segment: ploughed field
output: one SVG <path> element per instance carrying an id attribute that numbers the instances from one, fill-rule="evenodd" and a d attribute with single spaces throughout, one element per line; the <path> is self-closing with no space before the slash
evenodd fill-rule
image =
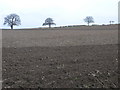
<path id="1" fill-rule="evenodd" d="M 119 74 L 118 69 L 118 32 L 117 28 L 113 28 L 109 30 L 104 29 L 104 30 L 97 29 L 97 26 L 94 30 L 90 30 L 86 29 L 87 30 L 75 29 L 73 28 L 68 30 L 63 28 L 59 30 L 60 29 L 47 30 L 49 29 L 39 30 L 3 30 L 2 33 L 2 46 L 3 44 L 2 51 L 2 87 L 5 88 L 60 88 L 93 88 L 91 87 L 98 88 L 117 88 L 118 86 L 118 78 Z"/>

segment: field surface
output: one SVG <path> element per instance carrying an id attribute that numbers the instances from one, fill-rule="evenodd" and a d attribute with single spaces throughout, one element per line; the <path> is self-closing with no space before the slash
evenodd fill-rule
<path id="1" fill-rule="evenodd" d="M 118 31 L 116 30 L 84 30 L 86 31 L 82 30 L 27 30 L 29 31 L 25 30 L 19 31 L 21 30 L 15 31 L 16 30 L 12 31 L 9 31 L 11 30 L 7 31 L 7 30 L 2 32 L 2 38 L 3 42 L 2 40 L 3 47 L 26 47 L 39 46 L 46 47 L 44 46 L 48 47 L 63 46 L 69 46 L 86 45 L 98 45 L 113 44 L 117 44 L 118 42 Z"/>
<path id="2" fill-rule="evenodd" d="M 2 53 L 2 70 L 3 88 L 20 88 L 18 87 L 27 88 L 53 88 L 51 87 L 58 88 L 88 88 L 92 87 L 97 88 L 97 87 L 102 88 L 100 87 L 107 88 L 114 88 L 118 87 L 118 74 L 119 76 L 118 67 L 118 32 L 117 28 L 113 28 L 110 30 L 105 30 L 107 29 L 101 30 L 96 28 L 96 30 L 81 30 L 77 29 L 73 30 L 68 29 L 58 30 L 60 29 L 52 30 L 3 30 L 2 33 L 2 46 L 3 44 Z"/>

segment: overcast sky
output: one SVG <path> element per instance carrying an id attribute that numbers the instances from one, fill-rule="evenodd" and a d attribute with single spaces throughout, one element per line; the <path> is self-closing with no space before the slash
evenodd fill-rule
<path id="1" fill-rule="evenodd" d="M 4 17 L 12 13 L 15 13 L 20 16 L 21 21 L 21 25 L 14 28 L 23 28 L 34 27 L 42 27 L 43 22 L 44 24 L 45 19 L 49 17 L 53 18 L 53 19 L 56 24 L 56 26 L 71 25 L 86 25 L 86 24 L 83 19 L 87 16 L 93 16 L 95 23 L 93 24 L 108 24 L 110 20 L 115 21 L 115 23 L 118 23 L 118 4 L 119 0 L 0 0 L 0 28 L 11 28 L 3 25 L 4 21 Z"/>

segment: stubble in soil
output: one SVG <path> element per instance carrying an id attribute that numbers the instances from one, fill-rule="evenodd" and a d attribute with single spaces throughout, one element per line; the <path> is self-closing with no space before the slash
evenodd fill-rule
<path id="1" fill-rule="evenodd" d="M 3 59 L 2 63 L 3 67 L 3 72 L 2 70 L 3 76 L 3 88 L 17 88 L 21 87 L 26 88 L 35 88 L 39 87 L 44 88 L 88 88 L 92 87 L 97 88 L 97 87 L 102 88 L 100 87 L 109 88 L 111 87 L 114 88 L 118 87 L 118 45 L 84 45 L 82 46 L 64 46 L 58 47 L 60 46 L 54 47 L 33 47 L 9 48 L 3 47 L 2 57 Z"/>

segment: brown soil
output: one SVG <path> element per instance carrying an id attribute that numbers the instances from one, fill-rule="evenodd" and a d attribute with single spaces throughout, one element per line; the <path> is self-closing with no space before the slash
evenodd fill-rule
<path id="1" fill-rule="evenodd" d="M 35 88 L 39 87 L 44 88 L 53 88 L 51 87 L 58 88 L 93 88 L 91 87 L 98 88 L 96 87 L 102 88 L 100 87 L 109 88 L 114 88 L 118 87 L 118 61 L 117 57 L 118 47 L 117 45 L 83 45 L 79 46 L 64 46 L 58 47 L 60 46 L 52 47 L 24 47 L 14 48 L 10 47 L 10 48 L 3 47 L 3 64 L 2 62 L 3 68 L 3 88 L 17 88 L 21 87 L 26 88 Z"/>
<path id="2" fill-rule="evenodd" d="M 20 88 L 18 87 L 25 88 L 53 88 L 51 87 L 58 88 L 103 88 L 117 88 L 118 86 L 118 78 L 119 74 L 118 69 L 118 32 L 117 25 L 110 25 L 108 26 L 94 26 L 86 27 L 88 26 L 57 28 L 52 28 L 51 30 L 45 29 L 47 30 L 32 30 L 34 29 L 28 30 L 3 30 L 2 33 L 2 46 L 3 44 L 2 51 L 2 77 L 3 81 L 2 86 L 4 88 Z"/>

